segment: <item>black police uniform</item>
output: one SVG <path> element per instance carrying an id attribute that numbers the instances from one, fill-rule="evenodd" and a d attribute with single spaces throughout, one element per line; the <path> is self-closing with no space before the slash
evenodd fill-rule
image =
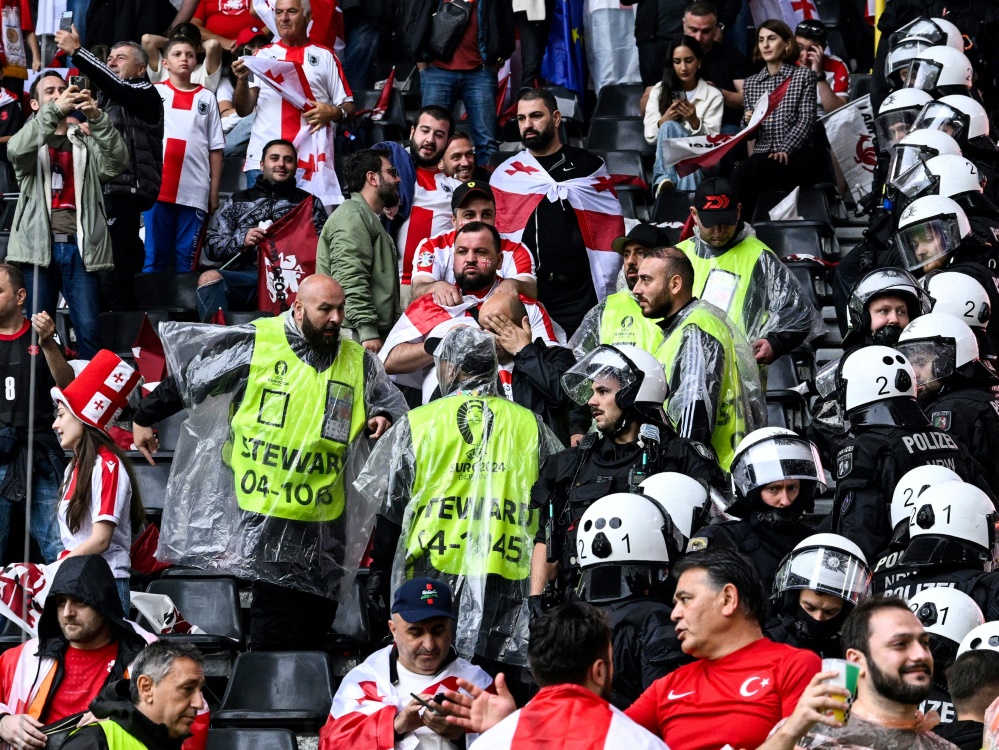
<path id="1" fill-rule="evenodd" d="M 843 623 L 853 606 L 846 605 L 837 616 L 828 620 L 820 621 L 813 618 L 802 609 L 795 599 L 792 606 L 796 612 L 786 606 L 779 614 L 771 618 L 764 630 L 764 635 L 771 640 L 798 648 L 809 650 L 817 654 L 822 658 L 844 658 L 839 635 Z M 796 590 L 788 593 L 796 595 L 800 592 Z"/>
<path id="2" fill-rule="evenodd" d="M 992 388 L 980 387 L 951 388 L 945 385 L 934 399 L 920 404 L 927 416 L 935 427 L 949 434 L 979 462 L 985 479 L 994 494 L 999 493 L 999 403 Z"/>
<path id="3" fill-rule="evenodd" d="M 972 720 L 955 720 L 950 723 L 941 725 L 934 729 L 934 733 L 955 745 L 961 750 L 981 750 L 984 730 L 984 723 Z"/>
<path id="4" fill-rule="evenodd" d="M 963 480 L 973 483 L 991 495 L 977 462 L 947 433 L 930 425 L 913 401 L 914 410 L 904 426 L 852 424 L 850 439 L 837 455 L 836 464 L 837 484 L 832 523 L 833 531 L 846 537 L 858 545 L 867 559 L 876 559 L 878 553 L 887 548 L 892 534 L 889 507 L 894 488 L 901 477 L 913 468 L 925 465 L 943 465 L 955 471 Z"/>
<path id="5" fill-rule="evenodd" d="M 607 612 L 611 626 L 614 672 L 611 701 L 617 708 L 626 709 L 656 680 L 694 660 L 682 652 L 671 617 L 672 607 L 662 602 L 643 598 L 598 605 Z"/>
<path id="6" fill-rule="evenodd" d="M 552 555 L 559 563 L 559 588 L 563 592 L 575 589 L 579 575 L 576 547 L 576 529 L 579 519 L 592 503 L 608 494 L 631 491 L 629 483 L 633 469 L 642 469 L 646 451 L 637 441 L 626 444 L 617 444 L 610 438 L 590 432 L 577 447 L 564 450 L 547 458 L 542 465 L 531 493 L 531 507 L 539 512 L 539 523 L 536 543 L 545 544 L 550 518 Z M 649 475 L 662 472 L 677 472 L 714 486 L 722 487 L 723 477 L 711 451 L 702 444 L 668 434 L 668 428 L 660 425 L 660 432 L 665 438 L 655 451 L 653 460 L 644 470 Z"/>
<path id="7" fill-rule="evenodd" d="M 902 563 L 892 570 L 873 575 L 872 589 L 874 593 L 897 596 L 907 600 L 920 591 L 936 587 L 948 587 L 955 588 L 971 597 L 982 611 L 986 621 L 999 620 L 999 572 L 985 572 L 980 569 L 965 568 L 947 565 L 912 567 Z"/>

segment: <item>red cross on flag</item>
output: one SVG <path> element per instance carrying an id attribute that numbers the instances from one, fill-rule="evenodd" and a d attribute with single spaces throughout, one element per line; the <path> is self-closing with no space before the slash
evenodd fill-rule
<path id="1" fill-rule="evenodd" d="M 140 379 L 139 373 L 110 351 L 101 349 L 87 365 L 65 389 L 53 388 L 51 392 L 52 398 L 67 407 L 80 421 L 107 432 L 126 404 L 128 397 Z"/>

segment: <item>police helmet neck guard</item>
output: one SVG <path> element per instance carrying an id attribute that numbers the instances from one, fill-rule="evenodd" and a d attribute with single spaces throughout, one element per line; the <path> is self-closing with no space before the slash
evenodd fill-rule
<path id="1" fill-rule="evenodd" d="M 856 407 L 848 415 L 851 424 L 858 427 L 873 426 L 889 426 L 920 427 L 929 426 L 930 422 L 913 397 L 898 397 L 896 398 Z"/>

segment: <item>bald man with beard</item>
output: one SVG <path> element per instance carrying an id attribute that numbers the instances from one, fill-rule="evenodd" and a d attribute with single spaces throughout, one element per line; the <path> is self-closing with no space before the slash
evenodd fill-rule
<path id="1" fill-rule="evenodd" d="M 349 579 L 368 539 L 362 539 L 367 506 L 358 509 L 348 488 L 356 467 L 355 452 L 369 437 L 376 440 L 407 410 L 401 394 L 387 379 L 379 359 L 355 342 L 340 338 L 346 297 L 339 282 L 318 273 L 301 282 L 292 309 L 278 317 L 258 319 L 247 325 L 230 327 L 184 324 L 166 328 L 163 338 L 169 359 L 180 364 L 140 405 L 133 418 L 135 445 L 151 463 L 159 443 L 150 426 L 187 407 L 191 412 L 171 468 L 171 494 L 161 529 L 161 540 L 174 561 L 254 580 L 250 632 L 251 648 L 269 650 L 319 649 L 335 616 L 342 582 Z M 224 442 L 217 471 L 206 471 L 206 457 L 217 453 Z M 228 396 L 227 410 L 217 403 Z"/>

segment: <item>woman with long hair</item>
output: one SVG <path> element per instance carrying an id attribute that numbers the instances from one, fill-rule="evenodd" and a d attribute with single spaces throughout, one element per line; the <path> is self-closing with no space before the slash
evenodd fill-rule
<path id="1" fill-rule="evenodd" d="M 655 164 L 653 170 L 653 186 L 656 193 L 661 189 L 695 190 L 703 176 L 700 170 L 681 179 L 672 165 L 667 166 L 663 154 L 663 144 L 667 139 L 720 133 L 724 103 L 721 92 L 701 78 L 699 73 L 703 54 L 700 44 L 692 37 L 684 35 L 670 44 L 665 61 L 662 80 L 650 89 L 644 117 L 645 137 L 648 142 L 657 144 Z"/>
<path id="2" fill-rule="evenodd" d="M 73 452 L 63 480 L 58 515 L 61 538 L 66 551 L 60 557 L 99 554 L 107 560 L 114 574 L 124 614 L 127 618 L 130 605 L 129 577 L 132 530 L 140 528 L 146 519 L 131 462 L 109 436 L 108 429 L 138 381 L 138 374 L 110 351 L 102 349 L 66 389 L 52 388 L 52 395 L 57 407 L 57 414 L 53 427 L 63 448 Z"/>

